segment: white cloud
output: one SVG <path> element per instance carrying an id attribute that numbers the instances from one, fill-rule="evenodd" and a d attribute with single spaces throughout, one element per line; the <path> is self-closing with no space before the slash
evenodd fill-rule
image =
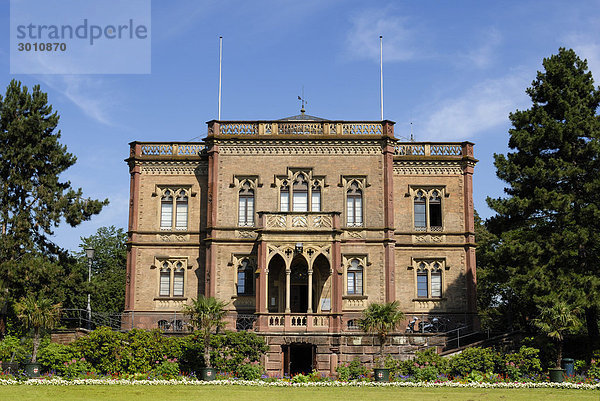
<path id="1" fill-rule="evenodd" d="M 45 75 L 36 77 L 41 81 L 53 89 L 59 92 L 76 105 L 84 114 L 100 123 L 110 126 L 117 125 L 111 120 L 110 111 L 116 106 L 115 101 L 115 96 L 110 95 L 100 79 L 95 79 L 82 75 Z"/>
<path id="2" fill-rule="evenodd" d="M 470 65 L 480 68 L 484 68 L 490 65 L 493 61 L 496 55 L 496 51 L 502 40 L 500 33 L 496 29 L 492 29 L 482 34 L 482 39 L 483 43 L 478 47 L 468 52 L 467 53 L 462 60 Z"/>
<path id="3" fill-rule="evenodd" d="M 519 72 L 497 79 L 491 79 L 477 84 L 460 95 L 442 100 L 430 108 L 431 112 L 419 119 L 424 122 L 419 134 L 419 140 L 462 140 L 471 138 L 482 132 L 507 122 L 509 113 L 526 104 L 527 98 L 524 92 L 529 83 L 529 77 L 525 74 Z"/>
<path id="4" fill-rule="evenodd" d="M 580 58 L 587 59 L 589 68 L 593 75 L 596 83 L 600 82 L 600 42 L 598 39 L 598 35 L 584 34 L 580 34 L 570 33 L 564 39 L 566 47 L 572 48 Z"/>
<path id="5" fill-rule="evenodd" d="M 346 38 L 347 52 L 352 58 L 365 59 L 379 61 L 380 55 L 379 36 L 383 34 L 383 42 L 384 60 L 388 62 L 412 60 L 420 55 L 416 52 L 415 40 L 417 33 L 414 28 L 409 28 L 410 23 L 409 18 L 390 14 L 388 10 L 377 9 L 365 11 L 351 19 L 351 25 Z"/>

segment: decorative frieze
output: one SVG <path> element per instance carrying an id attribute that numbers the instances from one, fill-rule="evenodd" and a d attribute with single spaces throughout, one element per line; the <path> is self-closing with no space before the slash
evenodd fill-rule
<path id="1" fill-rule="evenodd" d="M 159 241 L 164 242 L 186 242 L 190 240 L 190 235 L 188 234 L 157 234 L 156 236 Z"/>
<path id="2" fill-rule="evenodd" d="M 414 161 L 416 160 L 406 161 L 394 161 L 394 174 L 403 175 L 459 175 L 463 174 L 463 168 L 460 162 L 456 161 Z"/>
<path id="3" fill-rule="evenodd" d="M 142 174 L 155 175 L 207 175 L 208 171 L 208 164 L 205 162 L 186 162 L 164 161 L 145 161 L 140 163 L 141 171 Z"/>
<path id="4" fill-rule="evenodd" d="M 299 140 L 280 141 L 278 140 L 255 140 L 251 141 L 243 140 L 238 140 L 234 141 L 219 141 L 219 150 L 220 154 L 242 154 L 246 155 L 251 154 L 274 155 L 376 155 L 382 153 L 382 146 L 376 141 L 362 141 L 358 142 L 340 141 L 321 141 Z"/>

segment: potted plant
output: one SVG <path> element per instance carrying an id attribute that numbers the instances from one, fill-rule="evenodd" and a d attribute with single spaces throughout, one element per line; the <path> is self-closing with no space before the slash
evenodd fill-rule
<path id="1" fill-rule="evenodd" d="M 191 325 L 200 331 L 203 339 L 204 351 L 204 357 L 205 367 L 201 369 L 201 374 L 200 378 L 203 380 L 214 380 L 216 371 L 212 368 L 210 359 L 211 349 L 211 337 L 213 330 L 217 330 L 225 325 L 223 319 L 226 313 L 225 307 L 227 303 L 220 301 L 213 297 L 206 297 L 202 295 L 196 299 L 192 299 L 192 304 L 185 306 L 183 312 L 189 316 Z"/>
<path id="2" fill-rule="evenodd" d="M 60 304 L 52 304 L 50 300 L 46 299 L 37 299 L 30 295 L 17 302 L 14 307 L 17 316 L 21 321 L 26 329 L 33 331 L 33 346 L 31 362 L 26 365 L 26 372 L 31 377 L 39 377 L 41 365 L 37 363 L 37 354 L 41 340 L 42 330 L 51 330 L 60 322 Z"/>
<path id="3" fill-rule="evenodd" d="M 532 323 L 545 335 L 549 338 L 557 342 L 557 359 L 555 368 L 549 368 L 549 374 L 551 382 L 562 382 L 564 379 L 564 371 L 561 367 L 564 335 L 578 326 L 580 322 L 577 316 L 577 311 L 573 309 L 564 301 L 558 301 L 550 307 L 538 307 L 539 313 L 538 318 L 532 320 Z"/>
<path id="4" fill-rule="evenodd" d="M 380 355 L 377 366 L 374 370 L 375 381 L 389 381 L 389 369 L 384 368 L 385 361 L 384 358 L 384 350 L 389 334 L 395 330 L 400 321 L 404 319 L 404 314 L 399 310 L 398 301 L 380 304 L 376 303 L 370 304 L 368 308 L 363 311 L 363 318 L 359 320 L 359 327 L 367 333 L 372 333 L 378 337 L 380 347 L 379 351 Z"/>

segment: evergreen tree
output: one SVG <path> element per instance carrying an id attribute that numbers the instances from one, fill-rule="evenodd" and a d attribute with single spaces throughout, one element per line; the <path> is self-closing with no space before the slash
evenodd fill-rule
<path id="1" fill-rule="evenodd" d="M 43 258 L 44 264 L 57 263 L 66 254 L 49 238 L 62 219 L 73 227 L 97 214 L 108 201 L 99 201 L 83 197 L 81 189 L 73 189 L 69 181 L 60 181 L 59 175 L 73 165 L 77 159 L 59 141 L 61 132 L 56 130 L 60 118 L 48 103 L 47 94 L 41 91 L 39 85 L 34 86 L 31 92 L 14 79 L 8 86 L 4 97 L 0 96 L 0 276 L 5 280 L 3 284 L 9 291 L 8 297 L 13 301 L 23 295 L 22 280 L 25 269 L 34 270 L 40 265 L 32 264 L 32 259 Z M 49 276 L 44 279 L 51 281 L 60 277 Z M 39 272 L 33 276 L 46 275 Z"/>
<path id="2" fill-rule="evenodd" d="M 600 101 L 600 94 L 585 63 L 573 51 L 560 48 L 558 54 L 545 59 L 543 63 L 544 71 L 540 72 L 527 91 L 533 104 L 528 110 L 518 110 L 509 115 L 513 128 L 509 130 L 509 146 L 513 151 L 505 155 L 494 155 L 498 177 L 509 184 L 505 191 L 508 197 L 488 200 L 488 205 L 498 213 L 489 222 L 490 231 L 499 235 L 496 269 L 503 269 L 506 292 L 521 310 L 533 318 L 538 305 L 550 306 L 557 300 L 564 300 L 572 307 L 585 309 L 588 332 L 595 339 L 598 335 L 597 319 L 600 302 L 600 209 L 600 122 L 597 112 Z"/>

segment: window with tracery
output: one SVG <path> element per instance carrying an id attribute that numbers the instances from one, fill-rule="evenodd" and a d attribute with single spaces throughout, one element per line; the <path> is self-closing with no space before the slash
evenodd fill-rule
<path id="1" fill-rule="evenodd" d="M 188 224 L 188 210 L 189 188 L 165 188 L 161 190 L 160 229 L 163 230 L 187 230 Z"/>
<path id="2" fill-rule="evenodd" d="M 442 198 L 444 190 L 440 188 L 427 189 L 421 188 L 413 189 L 413 200 L 414 226 L 416 231 L 443 231 L 442 212 Z"/>
<path id="3" fill-rule="evenodd" d="M 187 265 L 187 261 L 184 259 L 172 259 L 164 260 L 159 261 L 159 297 L 184 297 L 185 269 Z"/>
<path id="4" fill-rule="evenodd" d="M 280 195 L 280 212 L 287 212 L 291 211 L 295 212 L 320 212 L 322 209 L 322 196 L 323 178 L 319 177 L 313 177 L 311 171 L 289 171 L 288 176 L 278 178 Z"/>
<path id="5" fill-rule="evenodd" d="M 346 194 L 346 219 L 348 227 L 358 227 L 363 226 L 363 194 L 358 181 L 352 180 L 349 185 Z"/>
<path id="6" fill-rule="evenodd" d="M 444 261 L 440 260 L 421 260 L 419 261 L 415 261 L 416 267 L 416 294 L 417 298 L 442 298 L 442 272 L 444 265 Z"/>
<path id="7" fill-rule="evenodd" d="M 238 226 L 244 226 L 249 227 L 254 226 L 254 216 L 255 204 L 254 189 L 249 181 L 244 181 L 239 191 L 238 214 Z"/>
<path id="8" fill-rule="evenodd" d="M 254 275 L 252 266 L 250 262 L 247 258 L 243 258 L 239 264 L 237 272 L 237 295 L 252 295 L 253 291 Z"/>
<path id="9" fill-rule="evenodd" d="M 363 267 L 361 263 L 358 259 L 352 259 L 347 269 L 347 295 L 363 295 Z"/>

